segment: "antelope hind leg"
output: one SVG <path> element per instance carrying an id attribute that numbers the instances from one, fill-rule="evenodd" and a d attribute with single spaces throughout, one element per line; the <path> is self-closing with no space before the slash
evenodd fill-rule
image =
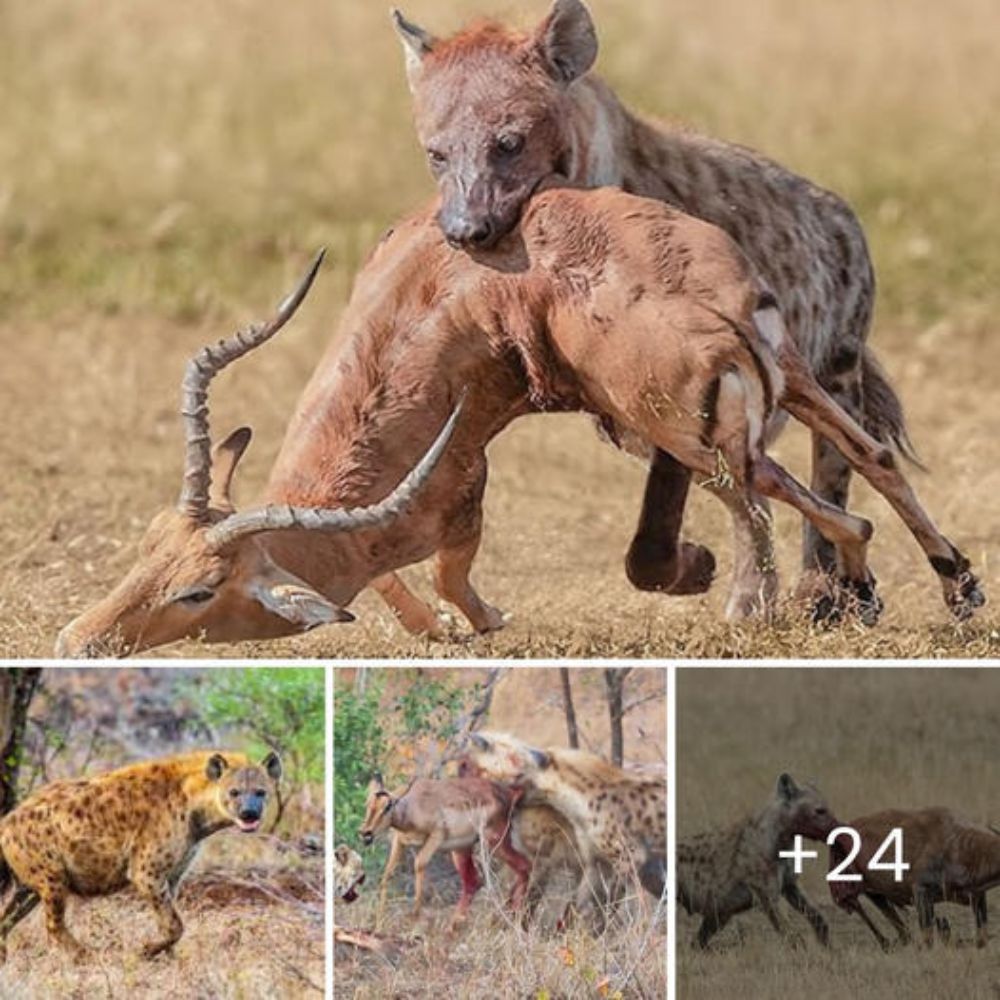
<path id="1" fill-rule="evenodd" d="M 446 638 L 445 631 L 439 618 L 428 604 L 416 596 L 396 573 L 390 573 L 379 577 L 371 582 L 370 587 L 376 591 L 408 633 L 437 640 Z"/>
<path id="2" fill-rule="evenodd" d="M 940 580 L 946 604 L 958 620 L 968 619 L 985 602 L 985 597 L 966 557 L 946 538 L 941 534 L 921 506 L 909 485 L 898 469 L 891 449 L 874 440 L 822 389 L 805 367 L 800 355 L 786 342 L 782 355 L 782 369 L 786 377 L 785 395 L 780 404 L 796 418 L 834 443 L 851 464 L 891 504 L 923 549 Z"/>

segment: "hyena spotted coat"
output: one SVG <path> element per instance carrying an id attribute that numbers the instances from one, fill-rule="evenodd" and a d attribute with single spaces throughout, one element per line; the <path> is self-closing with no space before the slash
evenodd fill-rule
<path id="1" fill-rule="evenodd" d="M 492 22 L 480 22 L 448 39 L 438 39 L 394 11 L 395 25 L 403 43 L 418 135 L 441 193 L 439 222 L 450 243 L 478 251 L 492 247 L 518 224 L 523 206 L 541 184 L 558 177 L 583 187 L 614 186 L 669 203 L 726 231 L 740 245 L 778 300 L 786 324 L 823 388 L 876 439 L 911 455 L 900 402 L 866 343 L 876 287 L 868 249 L 858 218 L 841 198 L 746 147 L 644 121 L 626 109 L 607 85 L 589 72 L 599 52 L 596 31 L 588 10 L 580 0 L 555 0 L 549 14 L 533 32 L 520 35 Z M 635 586 L 677 594 L 703 592 L 711 582 L 716 560 L 704 546 L 677 543 L 691 474 L 667 453 L 655 450 L 640 522 L 625 564 Z M 773 558 L 754 549 L 752 515 L 741 499 L 721 494 L 733 517 L 737 564 L 726 614 L 733 619 L 766 610 L 777 589 Z M 816 596 L 815 615 L 833 617 L 838 613 L 826 590 L 836 564 L 834 549 L 807 523 L 803 545 L 804 591 Z M 813 433 L 812 490 L 842 508 L 846 505 L 851 468 L 827 439 Z M 770 430 L 776 436 L 784 420 L 779 413 Z"/>
<path id="2" fill-rule="evenodd" d="M 659 897 L 664 891 L 666 863 L 666 782 L 627 772 L 586 751 L 561 748 L 537 749 L 505 733 L 471 733 L 468 750 L 473 763 L 485 773 L 523 790 L 522 805 L 547 805 L 562 815 L 572 827 L 583 870 L 576 898 L 577 909 L 591 911 L 594 900 L 607 901 L 606 887 L 633 873 L 648 892 Z"/>
<path id="3" fill-rule="evenodd" d="M 692 836 L 677 844 L 677 896 L 688 913 L 703 916 L 696 940 L 701 949 L 734 915 L 758 906 L 780 934 L 785 930 L 778 911 L 778 897 L 782 897 L 808 920 L 821 944 L 828 945 L 828 927 L 823 917 L 810 903 L 797 884 L 790 859 L 779 859 L 779 852 L 792 848 L 795 835 L 823 841 L 838 824 L 819 792 L 811 786 L 799 787 L 787 773 L 779 777 L 773 797 L 760 812 L 725 829 Z"/>
<path id="4" fill-rule="evenodd" d="M 245 755 L 231 752 L 199 751 L 136 764 L 88 778 L 52 782 L 35 792 L 0 821 L 0 891 L 14 884 L 14 891 L 0 919 L 0 960 L 6 957 L 6 936 L 41 900 L 50 939 L 79 958 L 86 951 L 67 929 L 64 920 L 67 897 L 110 895 L 130 885 L 154 910 L 160 934 L 140 949 L 146 959 L 172 947 L 182 935 L 183 925 L 173 901 L 179 883 L 195 855 L 202 839 L 231 825 L 248 834 L 260 828 L 267 799 L 274 794 L 282 770 L 278 756 L 270 752 L 259 765 L 252 765 Z"/>

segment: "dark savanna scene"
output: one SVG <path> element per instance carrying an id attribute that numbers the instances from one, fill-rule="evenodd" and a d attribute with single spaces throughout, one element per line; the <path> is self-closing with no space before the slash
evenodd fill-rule
<path id="1" fill-rule="evenodd" d="M 989 998 L 996 991 L 988 917 L 1000 871 L 1000 819 L 985 765 L 998 734 L 993 704 L 1000 688 L 1000 675 L 990 669 L 805 669 L 678 671 L 677 732 L 678 996 L 709 999 L 736 993 L 758 999 L 793 996 L 876 998 L 886 996 Z M 865 882 L 826 882 L 831 852 L 825 841 L 836 825 L 857 828 L 863 841 L 858 863 Z M 819 855 L 804 861 L 793 891 L 778 893 L 777 850 L 792 850 L 794 831 L 803 834 L 803 847 Z M 781 934 L 773 929 L 759 900 L 752 910 L 705 904 L 711 886 L 714 901 L 739 900 L 748 885 L 764 885 L 768 872 Z M 873 858 L 892 826 L 901 829 L 901 848 Z M 701 948 L 698 940 L 707 912 L 725 916 Z M 910 864 L 908 871 L 888 872 L 869 868 L 870 862 Z M 850 907 L 853 899 L 883 940 Z M 927 902 L 929 930 L 921 916 L 921 897 Z M 987 918 L 976 919 L 977 897 Z M 791 898 L 806 900 L 799 913 Z"/>

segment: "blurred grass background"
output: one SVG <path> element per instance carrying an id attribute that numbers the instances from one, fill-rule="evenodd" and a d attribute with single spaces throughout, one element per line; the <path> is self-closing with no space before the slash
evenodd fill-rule
<path id="1" fill-rule="evenodd" d="M 307 0 L 283 6 L 257 0 L 181 0 L 167 5 L 121 0 L 83 5 L 65 0 L 0 3 L 0 256 L 0 316 L 90 307 L 110 312 L 148 309 L 189 320 L 225 308 L 229 299 L 273 284 L 290 249 L 330 243 L 342 296 L 359 259 L 380 229 L 430 195 L 431 184 L 413 133 L 399 47 L 383 4 Z M 1000 80 L 994 52 L 1000 13 L 994 1 L 846 0 L 842 3 L 712 0 L 596 0 L 592 5 L 602 44 L 598 68 L 631 107 L 751 145 L 843 194 L 859 213 L 871 237 L 880 280 L 879 318 L 882 325 L 976 324 L 997 313 L 1000 291 L 995 275 L 1000 257 Z M 547 5 L 411 0 L 406 14 L 437 33 L 452 31 L 476 12 L 533 25 Z"/>

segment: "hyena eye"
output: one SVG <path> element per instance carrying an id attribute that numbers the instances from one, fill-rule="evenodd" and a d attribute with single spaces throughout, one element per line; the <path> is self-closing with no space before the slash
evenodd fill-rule
<path id="1" fill-rule="evenodd" d="M 523 149 L 525 140 L 523 135 L 518 133 L 507 133 L 500 136 L 496 141 L 496 149 L 502 154 L 506 156 L 512 156 L 517 154 Z"/>
<path id="2" fill-rule="evenodd" d="M 232 799 L 236 799 L 240 796 L 240 791 L 235 788 L 229 790 L 229 797 Z"/>
<path id="3" fill-rule="evenodd" d="M 427 158 L 432 168 L 440 168 L 444 166 L 446 162 L 446 157 L 441 151 L 429 148 L 426 151 Z"/>

